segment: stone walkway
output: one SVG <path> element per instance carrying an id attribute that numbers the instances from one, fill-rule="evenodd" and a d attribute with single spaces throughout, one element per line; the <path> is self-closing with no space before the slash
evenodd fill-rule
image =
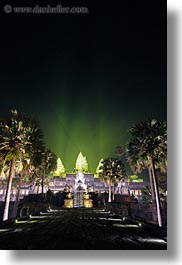
<path id="1" fill-rule="evenodd" d="M 78 209 L 51 210 L 48 212 L 42 213 L 38 216 L 31 216 L 28 218 L 23 218 L 2 223 L 0 227 L 0 249 L 24 250 L 28 249 L 37 250 L 48 249 L 52 250 L 56 249 L 63 250 L 63 249 L 70 250 L 106 250 L 139 249 L 166 249 L 167 245 L 166 238 L 167 234 L 165 230 L 153 225 L 146 224 L 127 218 L 123 218 L 112 213 L 97 209 Z"/>

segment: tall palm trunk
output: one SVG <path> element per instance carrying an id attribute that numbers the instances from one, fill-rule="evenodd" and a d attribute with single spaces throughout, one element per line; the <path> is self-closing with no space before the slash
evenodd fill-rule
<path id="1" fill-rule="evenodd" d="M 149 172 L 149 178 L 151 190 L 152 200 L 152 218 L 153 222 L 158 223 L 157 213 L 156 202 L 154 187 L 153 176 L 152 170 L 152 166 L 149 166 L 148 170 Z"/>
<path id="2" fill-rule="evenodd" d="M 3 221 L 7 220 L 8 218 L 9 209 L 10 199 L 11 192 L 12 182 L 15 172 L 15 159 L 12 159 L 10 163 L 10 168 L 8 180 L 7 186 L 5 199 L 5 203 L 3 217 Z"/>
<path id="3" fill-rule="evenodd" d="M 109 193 L 108 202 L 111 202 L 111 183 L 108 184 L 109 189 Z"/>
<path id="4" fill-rule="evenodd" d="M 20 175 L 19 183 L 16 195 L 15 201 L 13 206 L 12 217 L 11 215 L 12 218 L 16 217 L 17 213 L 17 211 L 19 200 L 21 188 L 22 185 L 23 175 L 21 172 Z"/>
<path id="5" fill-rule="evenodd" d="M 38 183 L 37 190 L 37 194 L 39 194 L 39 189 L 40 187 Z"/>
<path id="6" fill-rule="evenodd" d="M 156 173 L 155 166 L 153 161 L 152 159 L 151 164 L 152 174 L 154 187 L 155 197 L 156 206 L 157 214 L 158 225 L 161 227 L 162 225 L 161 210 L 160 200 L 158 188 L 156 178 Z"/>
<path id="7" fill-rule="evenodd" d="M 42 190 L 41 192 L 42 196 L 42 202 L 44 202 L 44 186 L 45 172 L 45 168 L 43 169 L 42 180 L 42 184 L 41 182 Z"/>
<path id="8" fill-rule="evenodd" d="M 36 191 L 36 181 L 33 182 L 33 187 L 31 193 L 32 194 L 34 194 Z"/>
<path id="9" fill-rule="evenodd" d="M 114 201 L 115 195 L 115 186 L 113 182 L 113 187 L 112 198 L 113 202 Z"/>
<path id="10" fill-rule="evenodd" d="M 152 169 L 151 165 L 148 169 L 149 173 L 149 178 L 151 190 L 152 197 L 152 201 L 155 201 L 155 197 L 154 186 L 152 173 Z"/>

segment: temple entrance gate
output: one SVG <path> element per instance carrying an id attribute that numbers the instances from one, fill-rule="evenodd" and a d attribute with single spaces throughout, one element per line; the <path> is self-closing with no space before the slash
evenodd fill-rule
<path id="1" fill-rule="evenodd" d="M 82 190 L 78 190 L 74 192 L 74 194 L 73 199 L 74 199 L 73 203 L 73 207 L 75 208 L 78 207 L 76 208 L 80 207 L 83 207 L 84 205 L 83 195 L 83 191 Z"/>

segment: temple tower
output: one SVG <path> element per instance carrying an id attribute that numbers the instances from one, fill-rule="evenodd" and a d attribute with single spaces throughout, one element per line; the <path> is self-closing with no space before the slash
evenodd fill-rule
<path id="1" fill-rule="evenodd" d="M 86 159 L 87 158 L 83 156 L 81 152 L 80 152 L 77 158 L 75 168 L 77 172 L 88 172 L 88 164 Z"/>
<path id="2" fill-rule="evenodd" d="M 58 158 L 57 161 L 57 167 L 54 173 L 52 174 L 55 176 L 60 176 L 61 177 L 65 175 L 65 168 L 60 158 Z"/>

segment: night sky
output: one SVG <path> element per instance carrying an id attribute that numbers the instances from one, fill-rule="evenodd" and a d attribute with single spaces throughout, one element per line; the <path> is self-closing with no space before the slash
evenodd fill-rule
<path id="1" fill-rule="evenodd" d="M 77 156 L 80 151 L 87 157 L 90 171 L 94 171 L 101 157 L 113 156 L 118 145 L 124 149 L 129 136 L 128 129 L 139 121 L 151 118 L 166 120 L 166 1 L 122 1 L 122 6 L 118 6 L 120 1 L 105 1 L 99 5 L 100 1 L 43 1 L 42 7 L 48 4 L 55 6 L 57 2 L 63 6 L 87 6 L 90 14 L 71 15 L 55 14 L 4 14 L 2 2 L 0 19 L 1 31 L 0 84 L 1 94 L 0 117 L 8 116 L 10 110 L 15 108 L 20 112 L 24 112 L 40 121 L 44 133 L 47 146 L 53 150 L 62 160 L 68 172 L 73 170 Z M 7 1 L 14 6 L 25 6 L 28 1 Z M 37 1 L 31 5 L 41 4 L 41 1 Z"/>

